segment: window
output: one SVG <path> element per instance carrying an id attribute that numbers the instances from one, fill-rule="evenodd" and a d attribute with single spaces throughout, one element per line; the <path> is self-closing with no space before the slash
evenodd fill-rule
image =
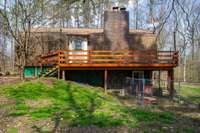
<path id="1" fill-rule="evenodd" d="M 82 40 L 75 40 L 74 42 L 75 44 L 75 48 L 73 49 L 78 50 L 82 50 L 83 49 L 82 44 Z"/>

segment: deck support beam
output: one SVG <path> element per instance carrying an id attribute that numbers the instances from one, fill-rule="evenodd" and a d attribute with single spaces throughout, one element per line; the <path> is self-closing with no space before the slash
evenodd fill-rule
<path id="1" fill-rule="evenodd" d="M 108 77 L 107 73 L 107 69 L 105 69 L 104 72 L 104 88 L 106 94 L 107 92 L 107 75 Z"/>
<path id="2" fill-rule="evenodd" d="M 171 98 L 173 98 L 174 94 L 174 71 L 175 70 L 172 69 L 168 70 L 168 90 Z"/>

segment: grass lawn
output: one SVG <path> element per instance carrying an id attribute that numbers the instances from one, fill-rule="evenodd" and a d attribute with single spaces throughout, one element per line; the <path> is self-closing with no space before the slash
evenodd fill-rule
<path id="1" fill-rule="evenodd" d="M 189 103 L 191 103 L 200 104 L 200 86 L 183 85 L 181 85 L 179 90 L 178 88 L 177 91 L 177 92 L 183 99 L 184 100 Z"/>
<path id="2" fill-rule="evenodd" d="M 195 133 L 198 129 L 198 122 L 194 124 L 190 118 L 185 118 L 176 114 L 175 112 L 158 110 L 157 106 L 153 106 L 145 108 L 135 107 L 128 107 L 123 104 L 115 97 L 111 95 L 105 94 L 101 88 L 98 88 L 61 80 L 51 79 L 42 79 L 38 80 L 28 81 L 13 85 L 8 85 L 0 86 L 0 130 L 10 133 L 45 132 L 67 132 L 70 128 L 70 132 L 89 132 L 88 129 L 93 128 L 97 132 L 118 132 L 120 133 L 125 131 L 129 132 L 162 133 L 168 132 L 181 133 Z M 184 122 L 187 122 L 186 126 Z"/>

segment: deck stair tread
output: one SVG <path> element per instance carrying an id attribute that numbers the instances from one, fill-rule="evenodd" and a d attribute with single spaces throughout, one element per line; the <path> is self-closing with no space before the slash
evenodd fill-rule
<path id="1" fill-rule="evenodd" d="M 47 71 L 43 73 L 42 73 L 41 77 L 45 77 L 50 76 L 55 73 L 57 72 L 58 68 L 56 65 L 55 67 L 47 69 Z"/>

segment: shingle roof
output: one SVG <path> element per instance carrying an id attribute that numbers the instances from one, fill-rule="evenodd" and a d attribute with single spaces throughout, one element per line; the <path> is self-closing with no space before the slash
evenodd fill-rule
<path id="1" fill-rule="evenodd" d="M 33 33 L 46 33 L 48 32 L 53 33 L 57 33 L 61 32 L 69 35 L 83 35 L 98 34 L 98 33 L 100 34 L 104 32 L 104 30 L 102 29 L 85 28 L 53 28 L 43 27 L 41 28 L 32 28 L 31 31 Z M 139 33 L 153 34 L 152 31 L 148 30 L 139 30 L 131 29 L 129 30 L 130 34 Z"/>

